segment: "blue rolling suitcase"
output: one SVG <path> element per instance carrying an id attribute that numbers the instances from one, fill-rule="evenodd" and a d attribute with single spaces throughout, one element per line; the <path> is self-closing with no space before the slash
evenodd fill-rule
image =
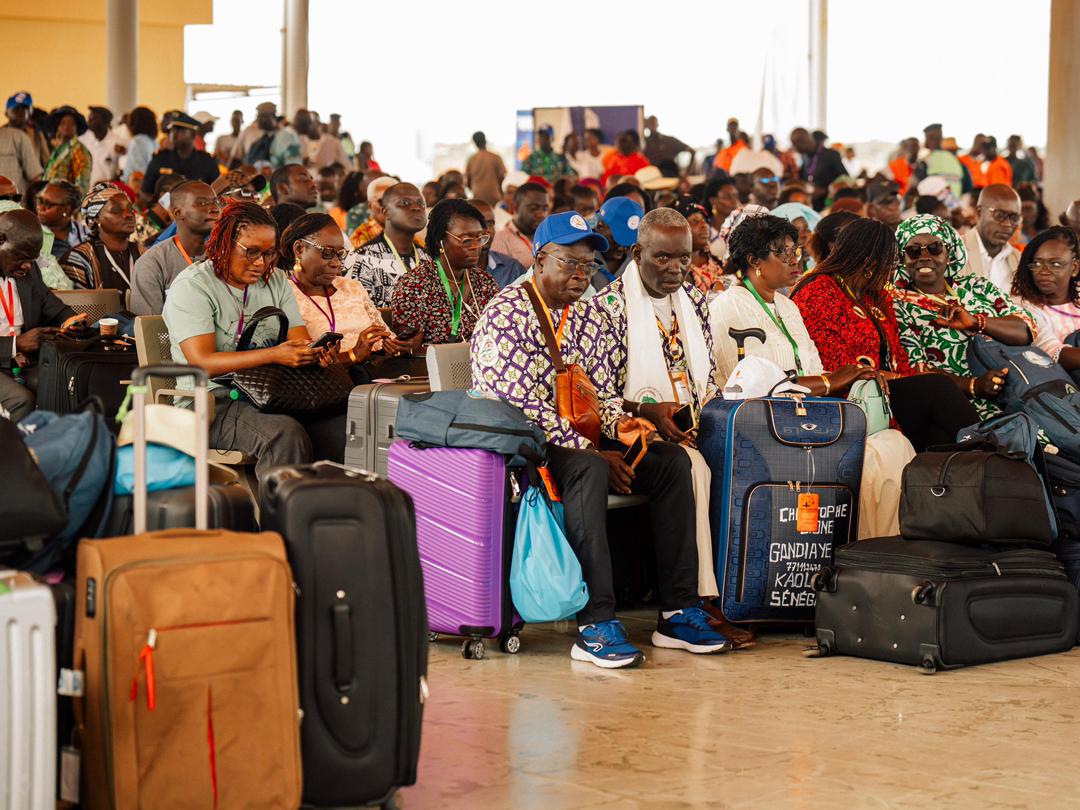
<path id="1" fill-rule="evenodd" d="M 818 568 L 831 564 L 833 549 L 857 538 L 857 512 L 866 436 L 865 414 L 859 406 L 846 400 L 781 396 L 744 400 L 712 399 L 701 412 L 698 446 L 713 472 L 710 513 L 721 608 L 730 622 L 813 622 L 816 596 L 809 582 Z M 816 531 L 797 532 L 800 495 L 818 496 L 818 519 L 802 525 L 816 525 Z"/>

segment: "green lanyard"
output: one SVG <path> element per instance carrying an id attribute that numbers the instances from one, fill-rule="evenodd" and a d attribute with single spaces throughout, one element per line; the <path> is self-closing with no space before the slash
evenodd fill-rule
<path id="1" fill-rule="evenodd" d="M 392 252 L 397 261 L 402 268 L 403 273 L 408 273 L 409 268 L 399 254 L 391 239 L 383 233 L 383 237 L 386 243 Z M 413 246 L 412 258 L 415 266 L 417 259 L 417 252 L 415 244 Z"/>
<path id="2" fill-rule="evenodd" d="M 744 278 L 744 286 L 749 290 L 757 302 L 773 322 L 782 332 L 790 344 L 794 354 L 798 375 L 803 376 L 803 371 L 797 343 L 791 335 L 782 320 L 765 302 L 755 288 L 749 278 Z"/>
<path id="3" fill-rule="evenodd" d="M 458 337 L 461 319 L 463 296 L 463 290 L 460 284 L 458 286 L 458 293 L 456 299 L 452 291 L 447 275 L 441 265 L 440 260 L 436 259 L 436 265 L 440 278 L 448 299 L 452 306 L 451 337 Z"/>

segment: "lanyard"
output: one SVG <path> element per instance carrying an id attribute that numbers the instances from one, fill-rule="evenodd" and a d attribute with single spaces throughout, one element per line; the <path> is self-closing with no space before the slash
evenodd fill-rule
<path id="1" fill-rule="evenodd" d="M 543 312 L 554 335 L 556 345 L 561 351 L 561 346 L 564 329 L 568 318 L 569 306 L 565 307 L 562 312 L 559 323 L 557 328 L 555 328 L 552 320 L 550 311 L 546 305 L 543 308 Z M 537 294 L 538 299 L 543 303 L 543 298 L 540 294 L 535 282 L 535 276 L 530 281 L 530 283 Z"/>
<path id="2" fill-rule="evenodd" d="M 245 286 L 243 292 L 242 303 L 236 301 L 236 297 L 232 292 L 230 286 L 226 284 L 227 289 L 234 304 L 238 304 L 239 316 L 236 338 L 237 345 L 239 345 L 243 331 L 245 322 L 244 310 L 246 307 L 248 297 L 249 287 Z"/>
<path id="3" fill-rule="evenodd" d="M 1052 305 L 1046 305 L 1046 308 L 1053 312 L 1066 317 L 1076 319 L 1080 318 L 1080 315 L 1079 315 L 1062 310 Z"/>
<path id="4" fill-rule="evenodd" d="M 655 316 L 657 326 L 663 338 L 667 339 L 670 350 L 674 351 L 679 344 L 679 324 L 677 319 L 677 315 L 673 313 L 672 327 L 670 333 L 665 327 L 659 316 Z"/>
<path id="5" fill-rule="evenodd" d="M 401 265 L 403 273 L 408 273 L 409 268 L 399 254 L 391 239 L 384 233 L 383 236 L 385 241 L 389 247 L 397 261 Z M 414 264 L 417 262 L 417 252 L 415 244 L 413 246 L 412 256 Z"/>
<path id="6" fill-rule="evenodd" d="M 455 338 L 459 334 L 462 311 L 463 293 L 462 284 L 458 284 L 457 294 L 456 299 L 453 293 L 446 273 L 441 265 L 441 261 L 436 258 L 436 266 L 444 289 L 451 306 L 451 336 Z"/>
<path id="7" fill-rule="evenodd" d="M 184 257 L 186 261 L 189 266 L 194 262 L 184 247 L 181 242 L 178 235 L 174 235 L 173 240 L 176 246 Z"/>
<path id="8" fill-rule="evenodd" d="M 335 332 L 336 320 L 334 313 L 331 297 L 328 289 L 324 289 L 327 305 L 329 310 L 329 314 L 309 295 L 300 286 L 294 274 L 290 274 L 290 279 L 294 284 L 298 288 L 329 322 L 329 332 Z"/>
<path id="9" fill-rule="evenodd" d="M 129 288 L 131 287 L 130 278 L 119 266 L 113 257 L 111 251 L 104 245 L 102 245 L 104 254 L 114 270 L 122 277 Z M 131 257 L 129 248 L 124 248 L 127 253 L 128 259 L 129 270 L 133 269 L 134 262 Z"/>
<path id="10" fill-rule="evenodd" d="M 750 280 L 747 277 L 744 281 L 746 289 L 749 290 L 757 302 L 775 325 L 780 329 L 790 344 L 793 351 L 796 364 L 796 369 L 801 377 L 803 371 L 797 343 L 791 335 L 783 321 L 776 312 L 766 304 Z"/>
<path id="11" fill-rule="evenodd" d="M 14 303 L 14 293 L 15 291 L 10 278 L 6 279 L 7 299 L 0 293 L 0 304 L 8 321 L 10 329 L 10 336 L 14 337 L 16 334 L 15 326 Z"/>
<path id="12" fill-rule="evenodd" d="M 531 254 L 532 251 L 532 241 L 519 231 L 515 224 L 512 231 L 525 245 L 529 250 Z"/>

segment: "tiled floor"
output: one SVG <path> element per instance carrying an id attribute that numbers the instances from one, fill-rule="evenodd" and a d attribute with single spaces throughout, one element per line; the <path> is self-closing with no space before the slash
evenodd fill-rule
<path id="1" fill-rule="evenodd" d="M 430 682 L 418 783 L 400 796 L 404 810 L 435 808 L 512 808 L 516 810 L 571 808 L 683 808 L 1080 807 L 1080 651 L 923 676 L 913 668 L 847 658 L 807 659 L 802 654 L 810 641 L 798 635 L 768 636 L 753 649 L 711 658 L 647 647 L 652 624 L 646 612 L 622 617 L 649 659 L 641 669 L 613 673 L 570 660 L 571 629 L 545 625 L 525 629 L 519 655 L 503 655 L 492 642 L 483 661 L 465 661 L 452 638 L 431 645 Z"/>

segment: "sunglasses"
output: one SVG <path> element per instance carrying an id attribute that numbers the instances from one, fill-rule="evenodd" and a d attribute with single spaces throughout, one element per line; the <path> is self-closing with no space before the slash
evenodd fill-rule
<path id="1" fill-rule="evenodd" d="M 801 247 L 795 246 L 781 249 L 771 249 L 770 251 L 782 261 L 789 264 L 796 262 L 801 259 L 803 251 Z"/>
<path id="2" fill-rule="evenodd" d="M 248 247 L 237 241 L 236 246 L 244 250 L 246 259 L 249 264 L 255 264 L 261 257 L 266 267 L 275 266 L 280 255 L 279 251 L 275 249 L 264 251 L 254 247 Z"/>
<path id="3" fill-rule="evenodd" d="M 933 242 L 925 246 L 913 245 L 909 245 L 904 248 L 904 252 L 909 259 L 916 260 L 920 258 L 924 250 L 931 256 L 936 257 L 942 254 L 944 250 L 943 244 L 939 242 Z"/>
<path id="4" fill-rule="evenodd" d="M 459 244 L 466 248 L 473 247 L 481 247 L 487 244 L 490 240 L 490 235 L 486 234 L 478 236 L 460 236 L 449 232 L 445 235 L 454 239 Z"/>
<path id="5" fill-rule="evenodd" d="M 338 249 L 332 247 L 324 246 L 306 238 L 299 240 L 318 249 L 323 260 L 328 261 L 336 258 L 340 261 L 344 261 L 349 252 L 346 248 Z"/>
<path id="6" fill-rule="evenodd" d="M 0 195 L 0 200 L 7 201 L 11 201 L 18 202 L 22 197 L 18 194 L 11 194 L 7 195 Z"/>
<path id="7" fill-rule="evenodd" d="M 775 184 L 779 184 L 782 179 L 778 176 L 768 176 L 764 177 L 758 177 L 754 178 L 754 181 L 760 183 L 768 185 Z"/>
<path id="8" fill-rule="evenodd" d="M 412 208 L 421 209 L 426 209 L 427 206 L 425 201 L 421 198 L 400 198 L 394 204 L 399 208 L 408 209 Z"/>

